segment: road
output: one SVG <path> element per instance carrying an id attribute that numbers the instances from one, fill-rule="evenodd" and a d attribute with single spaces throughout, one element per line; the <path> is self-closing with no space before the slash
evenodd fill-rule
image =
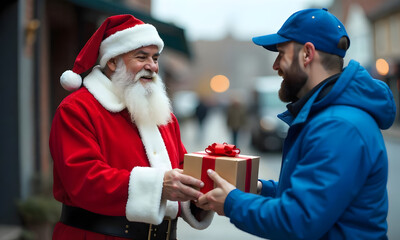
<path id="1" fill-rule="evenodd" d="M 400 171 L 400 136 L 395 137 L 384 135 L 388 153 L 389 163 L 389 176 L 387 190 L 388 188 L 389 202 L 389 206 L 388 221 L 389 229 L 388 233 L 389 239 L 400 239 L 400 230 L 399 226 L 400 218 L 400 187 L 399 189 L 400 177 L 399 173 Z"/>
<path id="2" fill-rule="evenodd" d="M 209 145 L 215 142 L 220 143 L 227 142 L 231 142 L 230 134 L 225 124 L 225 119 L 223 113 L 217 110 L 213 110 L 206 119 L 202 130 L 200 129 L 195 121 L 188 121 L 181 123 L 181 135 L 188 152 L 202 151 Z M 400 153 L 400 136 L 385 135 L 385 141 L 387 146 L 389 159 L 389 179 L 388 183 L 389 203 L 389 211 L 388 220 L 389 228 L 388 235 L 389 239 L 400 239 L 400 228 L 395 224 L 400 222 L 400 188 L 397 186 L 400 181 L 400 176 L 398 173 L 400 170 L 400 163 L 399 159 Z M 213 222 L 206 230 L 195 230 L 182 220 L 178 221 L 178 240 L 212 240 L 216 239 L 243 240 L 255 240 L 260 238 L 241 231 L 229 222 L 229 218 L 215 215 Z M 250 146 L 249 136 L 242 134 L 238 143 L 240 149 L 242 154 L 260 156 L 260 165 L 259 176 L 260 178 L 277 180 L 279 176 L 281 157 L 280 153 L 263 153 L 258 151 Z"/>

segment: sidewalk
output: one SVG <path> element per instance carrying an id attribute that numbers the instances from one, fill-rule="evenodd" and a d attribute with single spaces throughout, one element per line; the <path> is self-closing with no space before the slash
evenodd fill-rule
<path id="1" fill-rule="evenodd" d="M 22 231 L 21 227 L 17 226 L 5 225 L 0 225 L 0 240 L 15 240 L 19 239 L 20 235 L 21 235 Z"/>

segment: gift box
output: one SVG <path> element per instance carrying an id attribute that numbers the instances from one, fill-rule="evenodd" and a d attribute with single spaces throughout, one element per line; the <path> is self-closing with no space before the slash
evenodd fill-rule
<path id="1" fill-rule="evenodd" d="M 240 150 L 233 145 L 225 144 L 227 143 L 221 144 L 214 143 L 207 148 L 205 152 L 197 152 L 185 154 L 184 159 L 184 174 L 200 179 L 204 182 L 205 186 L 199 190 L 204 193 L 206 193 L 214 188 L 214 182 L 208 177 L 207 170 L 211 169 L 215 171 L 223 178 L 244 192 L 256 193 L 257 191 L 258 173 L 260 157 L 256 156 L 243 155 L 239 154 Z"/>

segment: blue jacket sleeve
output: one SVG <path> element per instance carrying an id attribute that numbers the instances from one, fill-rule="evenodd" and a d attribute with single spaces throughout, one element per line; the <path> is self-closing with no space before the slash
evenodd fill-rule
<path id="1" fill-rule="evenodd" d="M 306 133 L 307 138 L 301 139 L 301 150 L 298 154 L 298 160 L 293 165 L 293 169 L 288 170 L 283 164 L 279 185 L 284 178 L 288 186 L 277 198 L 267 197 L 271 186 L 263 188 L 263 196 L 252 194 L 244 193 L 237 189 L 230 192 L 225 201 L 224 210 L 225 214 L 235 226 L 247 232 L 264 238 L 275 239 L 319 239 L 330 229 L 355 197 L 367 177 L 371 164 L 366 145 L 363 138 L 355 127 L 350 122 L 335 120 L 331 121 L 327 120 L 311 124 L 307 129 L 303 129 Z M 290 158 L 282 160 L 290 163 Z"/>
<path id="2" fill-rule="evenodd" d="M 268 197 L 275 197 L 278 183 L 272 180 L 265 180 L 259 179 L 260 182 L 261 180 L 262 186 L 262 187 L 260 195 Z"/>

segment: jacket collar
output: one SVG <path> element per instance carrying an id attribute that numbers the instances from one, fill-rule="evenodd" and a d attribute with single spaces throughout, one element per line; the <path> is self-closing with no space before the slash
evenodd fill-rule
<path id="1" fill-rule="evenodd" d="M 308 100 L 303 106 L 299 113 L 295 116 L 288 110 L 278 115 L 278 118 L 285 122 L 290 126 L 291 126 L 305 122 L 309 114 L 313 104 L 318 95 L 322 88 L 319 88 Z"/>
<path id="2" fill-rule="evenodd" d="M 289 104 L 287 106 L 288 110 L 295 116 L 299 113 L 305 104 L 310 98 L 316 92 L 321 88 L 321 92 L 318 94 L 318 98 L 315 100 L 317 101 L 321 100 L 324 97 L 329 93 L 333 86 L 336 82 L 342 72 L 339 73 L 331 76 L 327 78 L 321 82 L 310 91 L 307 94 L 297 101 Z"/>

